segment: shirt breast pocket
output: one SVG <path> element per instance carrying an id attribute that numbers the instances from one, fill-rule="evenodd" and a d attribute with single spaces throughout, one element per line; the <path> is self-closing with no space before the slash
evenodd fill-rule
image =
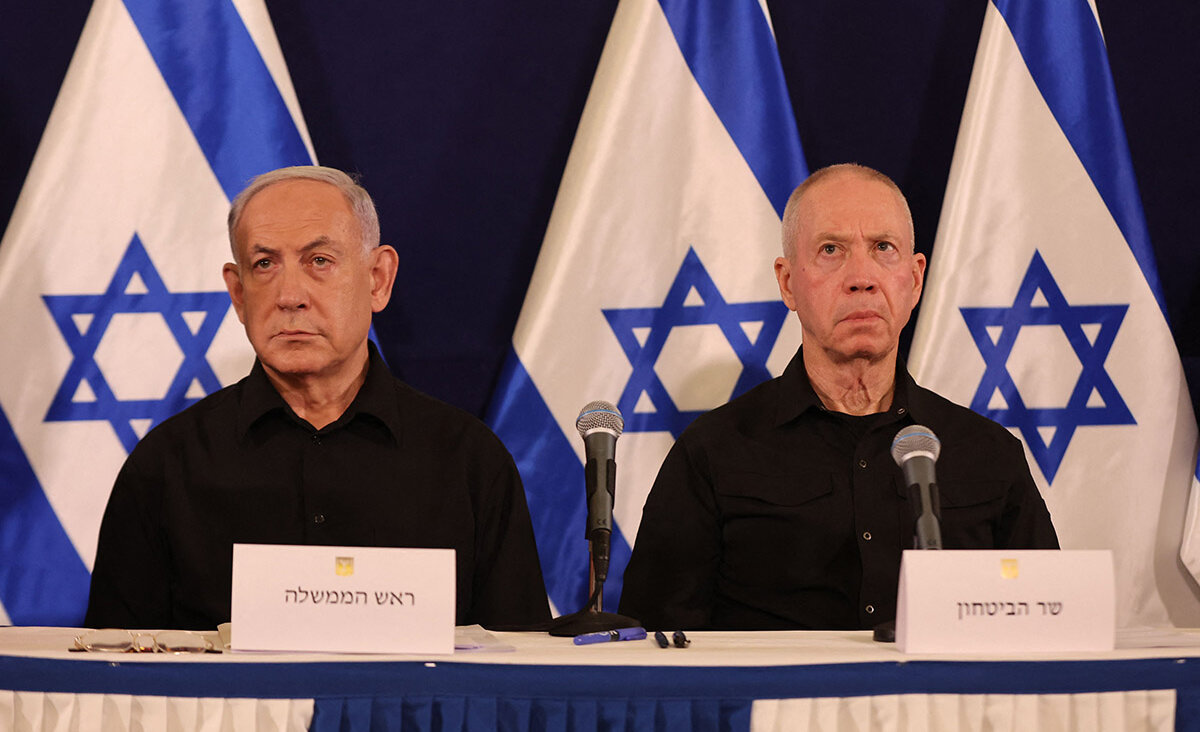
<path id="1" fill-rule="evenodd" d="M 746 586 L 777 587 L 782 585 L 803 584 L 812 566 L 823 566 L 818 558 L 828 555 L 831 547 L 840 545 L 835 535 L 848 535 L 850 528 L 844 525 L 850 511 L 838 504 L 847 500 L 847 490 L 838 490 L 834 477 L 827 473 L 814 472 L 809 474 L 772 475 L 760 473 L 743 473 L 727 475 L 716 487 L 722 538 L 722 573 Z"/>
<path id="2" fill-rule="evenodd" d="M 755 512 L 775 513 L 790 508 L 803 506 L 831 494 L 834 489 L 834 482 L 830 475 L 782 475 L 757 472 L 738 472 L 730 471 L 718 476 L 715 482 L 715 491 L 722 513 Z"/>
<path id="3" fill-rule="evenodd" d="M 982 480 L 968 483 L 958 482 L 944 486 L 939 485 L 941 511 L 941 524 L 944 546 L 948 549 L 995 549 L 995 530 L 1002 517 L 1007 487 L 1007 482 Z"/>

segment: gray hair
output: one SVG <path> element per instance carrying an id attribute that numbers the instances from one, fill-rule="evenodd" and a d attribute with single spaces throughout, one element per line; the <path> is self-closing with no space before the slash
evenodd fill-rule
<path id="1" fill-rule="evenodd" d="M 312 180 L 329 184 L 340 190 L 349 204 L 359 225 L 363 250 L 369 252 L 380 244 L 380 229 L 377 211 L 369 193 L 350 176 L 337 169 L 320 166 L 294 166 L 274 170 L 257 176 L 233 200 L 227 221 L 230 244 L 235 263 L 238 258 L 237 244 L 235 238 L 235 232 L 246 206 L 253 197 L 266 188 L 274 184 L 291 180 Z"/>
<path id="2" fill-rule="evenodd" d="M 800 223 L 800 203 L 809 190 L 824 179 L 840 173 L 849 173 L 882 183 L 894 192 L 904 207 L 911 241 L 915 248 L 915 231 L 912 215 L 907 200 L 899 187 L 890 177 L 870 167 L 854 163 L 842 163 L 824 167 L 814 172 L 797 187 L 789 197 L 782 219 L 782 244 L 784 257 L 791 260 L 795 252 L 795 244 L 799 235 Z"/>

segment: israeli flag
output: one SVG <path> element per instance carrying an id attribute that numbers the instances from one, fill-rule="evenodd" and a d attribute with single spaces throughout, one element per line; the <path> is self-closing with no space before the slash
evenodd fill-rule
<path id="1" fill-rule="evenodd" d="M 82 622 L 100 521 L 115 474 L 138 439 L 154 424 L 247 373 L 254 357 L 224 289 L 220 265 L 231 258 L 224 224 L 231 198 L 255 175 L 278 166 L 311 163 L 313 152 L 265 6 L 257 0 L 95 0 L 0 248 L 0 389 L 0 622 L 71 626 Z"/>
<path id="2" fill-rule="evenodd" d="M 571 152 L 501 380 L 487 419 L 517 460 L 526 488 L 542 565 L 552 603 L 559 612 L 577 611 L 586 602 L 588 569 L 582 443 L 574 426 L 581 407 L 593 399 L 614 402 L 625 416 L 624 432 L 618 441 L 615 522 L 610 572 L 605 587 L 605 609 L 616 610 L 623 575 L 647 493 L 667 451 L 691 419 L 783 370 L 799 344 L 800 328 L 780 300 L 772 266 L 780 251 L 780 216 L 790 192 L 807 174 L 769 20 L 756 0 L 622 0 L 618 6 Z"/>
<path id="3" fill-rule="evenodd" d="M 1024 441 L 1027 457 L 1064 548 L 1114 550 L 1119 626 L 1200 625 L 1200 589 L 1180 560 L 1185 514 L 1196 468 L 1197 430 L 1178 353 L 1172 339 L 1097 16 L 1086 0 L 992 0 L 987 8 L 910 359 L 916 381 L 1003 424 Z"/>

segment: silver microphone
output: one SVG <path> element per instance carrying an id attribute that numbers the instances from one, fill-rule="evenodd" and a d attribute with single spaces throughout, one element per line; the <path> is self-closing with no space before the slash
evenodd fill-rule
<path id="1" fill-rule="evenodd" d="M 917 549 L 942 549 L 942 542 L 940 527 L 940 502 L 935 474 L 935 465 L 940 453 L 940 441 L 930 428 L 921 425 L 911 425 L 900 430 L 892 442 L 891 455 L 902 471 L 916 521 L 915 531 Z"/>
<path id="2" fill-rule="evenodd" d="M 597 582 L 604 582 L 608 568 L 610 539 L 613 526 L 613 513 L 615 490 L 615 447 L 617 439 L 623 431 L 624 422 L 620 412 L 616 406 L 606 401 L 592 401 L 585 405 L 577 418 L 576 427 L 585 444 L 585 475 L 587 494 L 587 523 L 584 537 L 592 542 L 595 575 Z"/>

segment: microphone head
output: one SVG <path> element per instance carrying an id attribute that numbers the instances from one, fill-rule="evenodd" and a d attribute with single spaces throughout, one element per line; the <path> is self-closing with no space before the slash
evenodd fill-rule
<path id="1" fill-rule="evenodd" d="M 901 429 L 894 438 L 891 449 L 891 454 L 897 465 L 902 466 L 909 458 L 919 454 L 926 455 L 936 462 L 940 453 L 940 441 L 930 428 L 922 425 L 911 425 Z"/>
<path id="2" fill-rule="evenodd" d="M 610 402 L 597 400 L 590 402 L 583 407 L 577 419 L 576 426 L 581 437 L 585 437 L 590 433 L 598 429 L 610 432 L 619 437 L 623 430 L 624 420 L 618 408 Z"/>

